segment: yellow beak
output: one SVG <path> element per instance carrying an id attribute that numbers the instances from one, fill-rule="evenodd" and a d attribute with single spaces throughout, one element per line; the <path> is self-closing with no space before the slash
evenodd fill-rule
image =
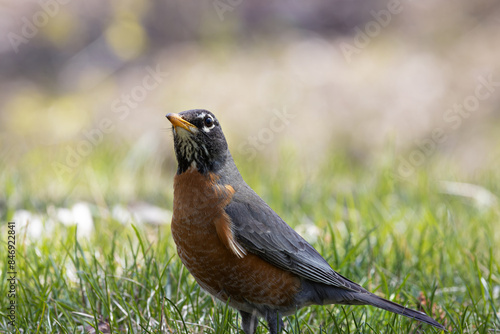
<path id="1" fill-rule="evenodd" d="M 192 124 L 183 119 L 182 117 L 177 114 L 173 113 L 170 113 L 166 115 L 167 119 L 171 122 L 174 127 L 180 127 L 190 132 L 194 132 L 192 131 L 197 128 Z"/>

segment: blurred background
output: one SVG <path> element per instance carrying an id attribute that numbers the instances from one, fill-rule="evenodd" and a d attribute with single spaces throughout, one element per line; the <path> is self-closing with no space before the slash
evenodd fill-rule
<path id="1" fill-rule="evenodd" d="M 298 172 L 310 173 L 336 151 L 367 168 L 381 163 L 390 165 L 393 177 L 411 182 L 415 171 L 435 163 L 464 181 L 485 168 L 495 174 L 500 160 L 500 5 L 496 0 L 420 1 L 397 0 L 275 1 L 217 0 L 204 1 L 141 1 L 57 0 L 23 1 L 1 0 L 0 5 L 0 185 L 0 208 L 3 217 L 11 217 L 16 209 L 45 210 L 48 202 L 67 207 L 83 199 L 103 208 L 114 202 L 131 203 L 144 200 L 166 208 L 171 204 L 172 180 L 176 165 L 167 113 L 202 107 L 213 111 L 221 122 L 238 165 L 244 170 L 260 163 L 271 171 L 294 162 Z"/>

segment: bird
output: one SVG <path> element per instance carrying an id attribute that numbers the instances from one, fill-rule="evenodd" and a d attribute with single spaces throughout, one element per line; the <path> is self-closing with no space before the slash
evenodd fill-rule
<path id="1" fill-rule="evenodd" d="M 166 117 L 172 125 L 174 148 L 178 167 L 173 184 L 173 211 L 171 231 L 181 261 L 202 288 L 217 299 L 237 310 L 241 316 L 241 327 L 245 334 L 254 334 L 261 318 L 266 320 L 270 334 L 280 333 L 284 326 L 282 317 L 293 314 L 300 308 L 311 305 L 343 304 L 348 305 L 370 305 L 423 322 L 442 330 L 446 328 L 423 312 L 410 309 L 371 293 L 358 284 L 334 271 L 320 253 L 285 222 L 243 179 L 231 155 L 219 121 L 212 112 L 204 109 L 194 109 L 177 113 L 168 113 Z"/>

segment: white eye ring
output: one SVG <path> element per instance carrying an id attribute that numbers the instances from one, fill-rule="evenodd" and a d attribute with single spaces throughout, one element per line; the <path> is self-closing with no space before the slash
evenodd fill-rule
<path id="1" fill-rule="evenodd" d="M 215 125 L 215 123 L 212 117 L 209 116 L 204 119 L 204 126 L 209 129 L 214 127 Z"/>

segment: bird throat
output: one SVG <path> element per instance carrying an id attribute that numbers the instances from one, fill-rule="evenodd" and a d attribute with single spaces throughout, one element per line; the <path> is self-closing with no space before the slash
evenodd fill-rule
<path id="1" fill-rule="evenodd" d="M 174 136 L 176 157 L 178 162 L 178 169 L 177 174 L 181 174 L 185 172 L 189 169 L 195 169 L 202 173 L 207 169 L 203 160 L 207 160 L 208 151 L 204 145 L 199 143 L 193 138 L 193 134 L 181 128 L 174 128 Z"/>
<path id="2" fill-rule="evenodd" d="M 178 163 L 178 167 L 177 174 L 182 174 L 189 170 L 193 169 L 204 175 L 209 172 L 215 172 L 223 163 L 226 157 L 220 157 L 222 161 L 219 161 L 210 157 L 207 147 L 203 144 L 197 143 L 193 138 L 179 137 L 175 139 L 177 141 L 175 147 L 176 155 Z"/>

